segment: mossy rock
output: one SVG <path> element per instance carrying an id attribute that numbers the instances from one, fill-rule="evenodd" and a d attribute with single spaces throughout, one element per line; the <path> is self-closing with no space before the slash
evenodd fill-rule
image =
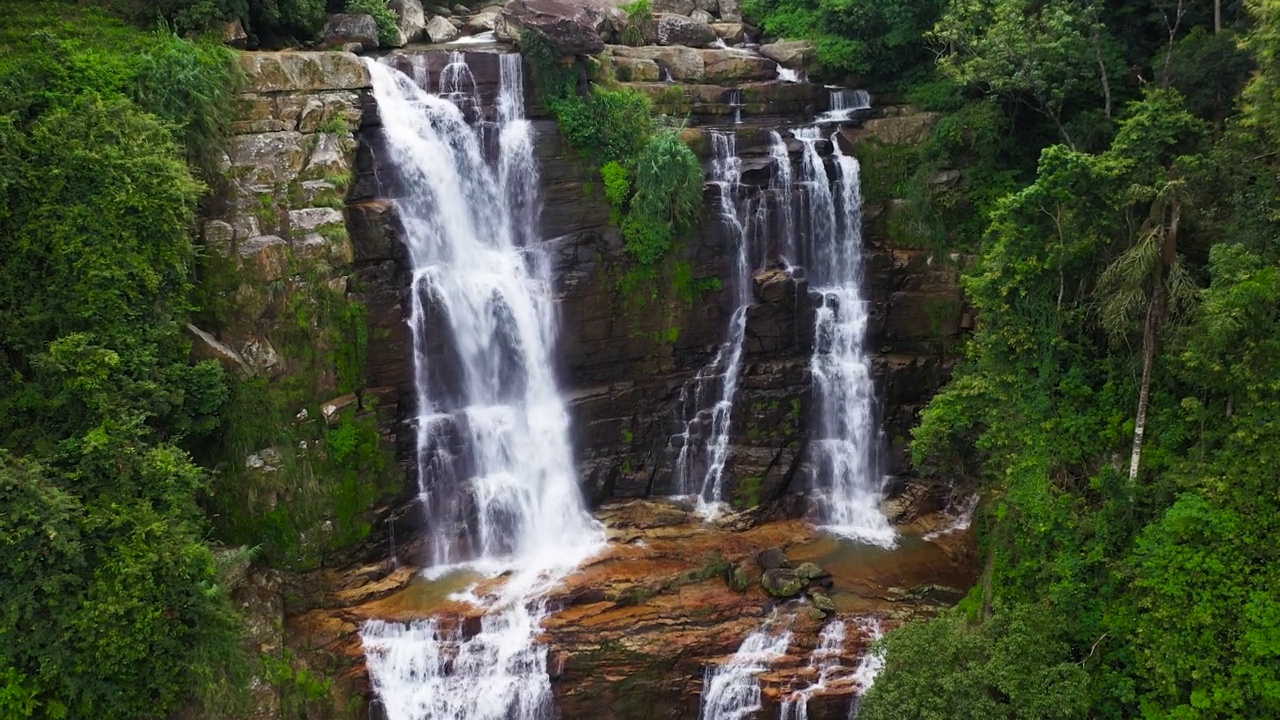
<path id="1" fill-rule="evenodd" d="M 781 568 L 765 570 L 761 581 L 764 588 L 771 596 L 782 598 L 789 598 L 794 597 L 802 593 L 807 585 L 807 581 L 799 576 L 792 570 Z"/>

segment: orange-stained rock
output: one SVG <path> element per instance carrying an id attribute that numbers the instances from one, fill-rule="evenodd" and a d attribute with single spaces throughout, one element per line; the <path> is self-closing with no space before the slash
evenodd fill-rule
<path id="1" fill-rule="evenodd" d="M 696 717 L 705 670 L 728 659 L 765 620 L 788 623 L 793 636 L 788 651 L 760 676 L 766 716 L 777 715 L 777 704 L 817 680 L 809 659 L 824 623 L 835 617 L 846 621 L 847 633 L 840 665 L 854 669 L 868 639 L 856 620 L 874 616 L 887 628 L 909 617 L 955 601 L 972 583 L 976 573 L 970 536 L 962 530 L 926 542 L 920 535 L 945 526 L 949 519 L 935 514 L 917 517 L 894 551 L 855 545 L 826 536 L 799 519 L 751 526 L 750 514 L 731 514 L 709 524 L 674 503 L 636 500 L 607 506 L 597 512 L 610 540 L 606 548 L 565 579 L 548 596 L 552 611 L 543 624 L 553 685 L 563 719 L 624 720 Z M 504 579 L 458 574 L 429 581 L 409 567 L 392 568 L 386 564 L 312 573 L 314 590 L 286 625 L 291 647 L 322 655 L 337 664 L 329 669 L 350 694 L 369 693 L 357 629 L 370 618 L 405 622 L 432 616 L 445 626 L 478 627 L 478 608 L 449 597 L 474 584 L 478 593 L 499 587 Z M 782 548 L 793 565 L 813 561 L 832 574 L 826 593 L 837 608 L 825 621 L 811 618 L 806 599 L 780 602 L 769 597 L 759 584 L 758 553 L 769 547 Z M 834 680 L 809 700 L 810 719 L 845 718 L 856 687 L 847 677 Z M 752 579 L 746 591 L 736 592 L 727 580 L 736 567 Z"/>

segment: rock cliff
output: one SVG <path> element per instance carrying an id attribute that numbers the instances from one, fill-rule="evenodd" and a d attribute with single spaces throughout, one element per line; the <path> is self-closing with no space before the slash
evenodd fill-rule
<path id="1" fill-rule="evenodd" d="M 804 281 L 770 266 L 756 273 L 727 471 L 727 496 L 741 512 L 717 527 L 702 526 L 677 509 L 636 500 L 668 494 L 681 391 L 723 342 L 731 303 L 725 291 L 638 306 L 617 287 L 625 263 L 620 235 L 593 178 L 570 151 L 530 91 L 543 196 L 542 233 L 552 250 L 560 305 L 562 384 L 570 400 L 584 494 L 600 509 L 616 542 L 554 595 L 561 606 L 545 626 L 558 670 L 553 682 L 565 717 L 693 717 L 702 667 L 730 653 L 774 602 L 757 583 L 754 555 L 771 546 L 793 547 L 798 557 L 839 563 L 844 549 L 822 546 L 803 522 L 759 522 L 800 516 L 804 510 L 806 435 L 813 306 Z M 335 677 L 334 708 L 367 694 L 355 630 L 360 619 L 411 617 L 441 607 L 440 590 L 414 581 L 415 536 L 423 530 L 408 469 L 412 436 L 405 421 L 413 407 L 411 346 L 404 320 L 409 273 L 382 165 L 379 121 L 363 64 L 349 52 L 246 53 L 241 60 L 249 79 L 228 151 L 225 182 L 204 223 L 205 282 L 216 283 L 224 303 L 192 329 L 201 348 L 283 394 L 288 424 L 325 423 L 344 411 L 374 421 L 392 471 L 366 481 L 355 516 L 361 529 L 343 548 L 332 542 L 308 575 L 256 570 L 239 594 L 246 607 L 266 608 L 271 620 L 253 625 L 263 646 L 287 644 L 309 665 Z M 830 103 L 821 85 L 776 82 L 773 62 L 735 50 L 608 46 L 598 60 L 614 78 L 650 96 L 659 111 L 690 119 L 684 139 L 709 162 L 705 132 L 714 127 L 735 133 L 747 185 L 766 196 L 770 189 L 769 131 L 805 124 Z M 966 321 L 956 281 L 959 258 L 942 258 L 891 237 L 880 219 L 893 212 L 893 198 L 868 196 L 868 291 L 873 306 L 871 338 L 894 474 L 904 472 L 903 442 L 919 408 L 946 377 L 947 349 Z M 835 591 L 837 615 L 895 617 L 934 605 L 930 586 L 950 600 L 971 578 L 966 540 L 958 539 L 839 574 Z M 919 142 L 934 119 L 903 107 L 864 111 L 839 138 L 855 156 L 865 147 Z M 696 278 L 728 278 L 732 257 L 709 187 L 704 221 L 679 249 Z M 497 48 L 474 48 L 462 54 L 475 80 L 479 121 L 492 108 L 498 80 Z M 436 78 L 450 58 L 446 50 L 408 48 L 385 58 L 412 76 Z M 805 664 L 799 656 L 781 662 L 776 680 L 764 679 L 770 704 L 790 691 L 782 682 Z M 304 444 L 252 449 L 260 465 L 316 451 Z M 368 338 L 356 355 L 359 382 L 343 379 L 342 347 L 354 336 Z M 795 607 L 799 653 L 816 643 L 817 619 Z M 302 532 L 335 535 L 333 513 L 319 513 Z M 904 523 L 938 507 L 941 497 L 926 498 L 899 514 Z M 354 324 L 320 311 L 334 303 L 361 307 Z M 812 717 L 840 717 L 847 706 L 848 687 L 827 711 L 814 704 Z M 735 587 L 733 570 L 746 572 L 749 588 Z M 264 718 L 279 697 L 264 693 Z M 444 608 L 465 624 L 465 611 Z M 846 648 L 851 663 L 861 641 Z"/>

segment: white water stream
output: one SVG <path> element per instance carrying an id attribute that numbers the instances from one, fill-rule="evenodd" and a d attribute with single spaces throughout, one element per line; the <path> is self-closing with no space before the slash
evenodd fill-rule
<path id="1" fill-rule="evenodd" d="M 791 639 L 788 619 L 779 630 L 771 628 L 772 622 L 766 622 L 762 628 L 747 637 L 732 657 L 722 665 L 707 669 L 705 674 L 698 720 L 742 720 L 753 717 L 761 708 L 761 690 L 757 677 L 768 668 L 771 662 L 785 654 Z"/>
<path id="2" fill-rule="evenodd" d="M 414 272 L 408 299 L 414 358 L 416 469 L 420 501 L 429 530 L 430 576 L 466 567 L 491 575 L 514 570 L 499 592 L 469 599 L 485 612 L 478 635 L 465 636 L 456 623 L 446 628 L 434 619 L 409 624 L 369 622 L 361 630 L 373 687 L 390 720 L 540 720 L 553 715 L 545 648 L 535 642 L 546 607 L 537 598 L 600 546 L 603 534 L 586 512 L 579 492 L 570 444 L 568 413 L 553 376 L 552 353 L 557 330 L 548 264 L 538 243 L 537 174 L 530 123 L 523 117 L 521 58 L 503 55 L 497 106 L 498 158 L 486 161 L 480 131 L 467 122 L 481 101 L 462 53 L 455 53 L 439 79 L 441 97 L 425 92 L 426 78 L 413 79 L 385 65 L 367 60 L 390 166 L 398 177 L 396 204 Z"/>
<path id="3" fill-rule="evenodd" d="M 674 485 L 678 495 L 694 496 L 700 513 L 705 517 L 714 517 L 723 507 L 723 486 L 725 467 L 728 460 L 732 413 L 739 380 L 746 326 L 746 314 L 752 298 L 753 247 L 752 238 L 753 204 L 741 198 L 741 161 L 737 154 L 735 134 L 729 132 L 711 132 L 713 159 L 710 181 L 717 189 L 719 219 L 735 246 L 734 264 L 730 280 L 733 305 L 726 338 L 709 364 L 701 369 L 682 391 L 683 430 L 678 436 L 680 445 L 674 468 Z M 709 434 L 704 443 L 694 429 L 704 423 L 705 401 L 716 390 L 710 410 Z M 699 459 L 706 466 L 699 474 Z"/>
<path id="4" fill-rule="evenodd" d="M 816 411 L 810 433 L 810 457 L 816 477 L 815 490 L 822 495 L 825 528 L 839 535 L 885 547 L 896 545 L 896 532 L 880 510 L 884 482 L 880 462 L 881 434 L 870 358 L 864 348 L 870 316 L 869 303 L 862 294 L 863 280 L 860 175 L 857 159 L 844 155 L 833 137 L 836 178 L 834 194 L 818 144 L 824 137 L 818 128 L 795 131 L 804 148 L 799 182 L 806 188 L 808 221 L 800 260 L 807 270 L 811 290 L 821 298 L 816 310 L 813 352 L 810 363 Z"/>

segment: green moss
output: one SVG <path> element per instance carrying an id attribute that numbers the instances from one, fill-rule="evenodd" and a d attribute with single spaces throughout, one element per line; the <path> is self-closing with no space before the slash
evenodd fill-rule
<path id="1" fill-rule="evenodd" d="M 763 477 L 752 475 L 741 478 L 735 489 L 733 503 L 736 508 L 745 509 L 758 506 L 760 504 L 763 485 Z"/>

